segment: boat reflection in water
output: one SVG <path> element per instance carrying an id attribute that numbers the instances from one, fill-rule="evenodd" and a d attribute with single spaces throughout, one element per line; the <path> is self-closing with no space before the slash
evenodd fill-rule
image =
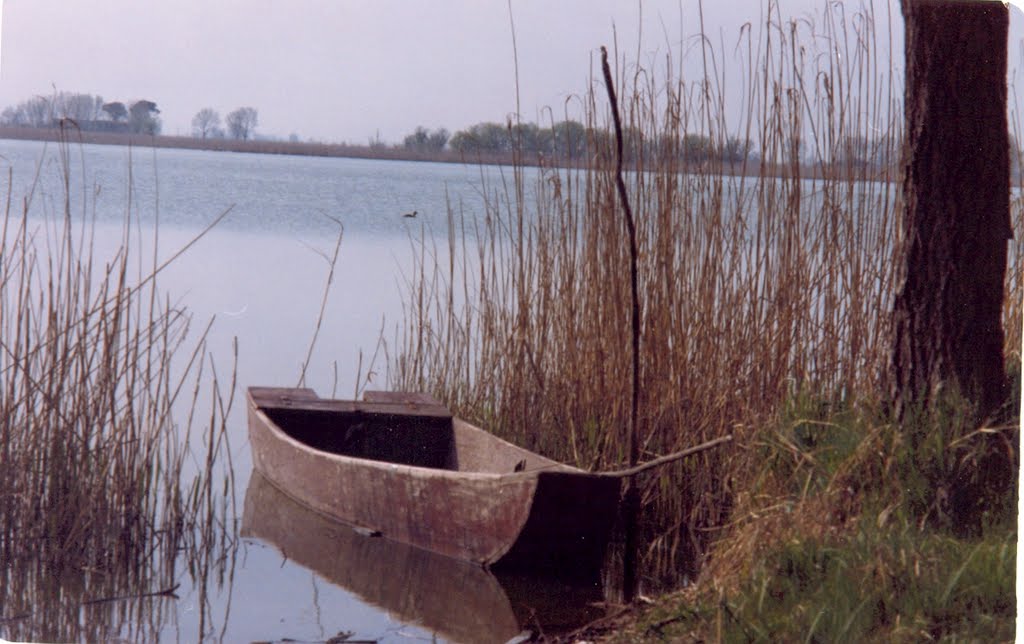
<path id="1" fill-rule="evenodd" d="M 304 507 L 273 486 L 259 471 L 253 471 L 245 498 L 242 537 L 261 539 L 277 547 L 286 557 L 315 572 L 318 576 L 359 596 L 364 601 L 384 609 L 401 622 L 418 625 L 454 642 L 483 642 L 506 641 L 526 630 L 552 635 L 568 632 L 604 615 L 600 583 L 567 582 L 516 575 L 494 574 L 482 567 L 380 537 L 368 536 Z"/>

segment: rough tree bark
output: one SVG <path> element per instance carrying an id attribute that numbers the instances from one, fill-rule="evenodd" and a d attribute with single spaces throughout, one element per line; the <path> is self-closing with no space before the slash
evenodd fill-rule
<path id="1" fill-rule="evenodd" d="M 1012 236 L 1009 211 L 1009 158 L 1006 104 L 1008 9 L 1001 1 L 969 2 L 945 0 L 902 0 L 906 28 L 906 68 L 903 231 L 905 248 L 901 283 L 894 306 L 894 402 L 900 416 L 935 403 L 938 391 L 955 392 L 975 406 L 976 420 L 981 421 L 998 407 L 1006 396 L 1001 315 L 1008 240 Z"/>

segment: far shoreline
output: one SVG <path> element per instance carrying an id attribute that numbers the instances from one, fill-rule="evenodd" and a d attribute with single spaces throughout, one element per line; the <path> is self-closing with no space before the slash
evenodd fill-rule
<path id="1" fill-rule="evenodd" d="M 398 161 L 447 163 L 475 165 L 513 166 L 584 169 L 587 165 L 582 159 L 561 159 L 553 157 L 531 157 L 525 154 L 465 153 L 453 150 L 419 151 L 391 145 L 359 145 L 343 143 L 300 142 L 274 140 L 247 140 L 87 131 L 72 126 L 65 128 L 40 128 L 0 126 L 0 140 L 27 140 L 45 142 L 63 142 L 148 148 L 161 148 L 224 152 Z M 761 175 L 777 177 L 792 177 L 794 168 L 790 163 L 763 169 L 759 161 L 723 162 L 709 159 L 680 170 L 689 173 L 712 172 L 724 176 L 744 176 L 756 178 Z M 823 166 L 801 164 L 798 171 L 801 179 L 821 179 L 823 174 Z M 894 180 L 895 173 L 878 169 L 857 180 L 864 181 Z M 1011 177 L 1011 185 L 1019 185 L 1015 177 Z M 602 165 L 599 160 L 593 167 Z"/>
<path id="2" fill-rule="evenodd" d="M 65 142 L 133 147 L 186 149 L 193 150 L 320 157 L 327 157 L 497 165 L 511 165 L 515 160 L 512 155 L 474 154 L 466 155 L 450 150 L 429 153 L 384 145 L 376 146 L 365 146 L 342 143 L 297 142 L 274 140 L 242 140 L 222 138 L 200 138 L 185 136 L 155 135 L 88 131 L 72 127 L 65 128 L 0 127 L 0 140 L 31 140 L 45 142 Z"/>

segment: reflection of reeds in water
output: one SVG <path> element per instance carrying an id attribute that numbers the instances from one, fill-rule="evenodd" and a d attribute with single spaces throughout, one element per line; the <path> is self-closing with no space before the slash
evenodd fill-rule
<path id="1" fill-rule="evenodd" d="M 9 192 L 0 227 L 0 593 L 0 634 L 11 639 L 42 641 L 148 639 L 159 627 L 182 578 L 175 575 L 175 560 L 184 548 L 193 576 L 204 589 L 214 551 L 225 545 L 224 505 L 231 496 L 229 477 L 220 485 L 213 463 L 226 448 L 225 422 L 233 392 L 202 372 L 213 367 L 202 340 L 191 349 L 184 344 L 190 317 L 161 297 L 156 286 L 159 265 L 144 267 L 131 243 L 134 221 L 126 218 L 120 247 L 112 258 L 97 257 L 93 245 L 96 229 L 86 215 L 71 211 L 70 148 L 66 141 L 59 146 L 64 193 L 63 212 L 30 219 L 28 195 L 20 214 Z M 192 412 L 203 407 L 210 415 L 197 423 L 196 450 L 191 450 Z M 200 461 L 194 478 L 183 480 L 188 458 Z M 183 409 L 188 415 L 187 426 L 177 423 Z"/>
<path id="2" fill-rule="evenodd" d="M 626 177 L 637 225 L 642 316 L 640 424 L 644 459 L 732 432 L 735 447 L 706 453 L 644 480 L 648 570 L 693 572 L 694 561 L 736 506 L 756 493 L 758 432 L 776 418 L 786 401 L 805 394 L 834 410 L 875 403 L 886 389 L 890 310 L 896 282 L 894 254 L 900 234 L 897 224 L 901 89 L 891 86 L 884 17 L 870 7 L 841 21 L 826 7 L 824 24 L 782 21 L 773 5 L 764 28 L 744 28 L 737 50 L 696 49 L 706 59 L 704 76 L 690 83 L 674 74 L 671 59 L 657 72 L 621 64 L 617 80 L 632 172 Z M 618 214 L 606 111 L 598 88 L 586 97 L 591 167 L 541 170 L 532 193 L 519 166 L 505 184 L 486 186 L 487 215 L 473 230 L 453 231 L 448 255 L 425 252 L 410 285 L 403 338 L 390 366 L 394 388 L 431 391 L 462 415 L 524 446 L 595 469 L 625 462 L 630 393 L 629 264 L 622 219 Z M 734 136 L 756 153 L 757 161 L 694 160 L 684 142 L 693 133 L 705 134 L 719 150 Z M 1007 347 L 1019 347 L 1021 286 L 1018 253 L 1011 252 L 1007 301 Z M 721 61 L 738 59 L 728 72 L 742 77 L 744 111 L 737 122 L 727 121 Z M 1014 204 L 1015 223 L 1021 219 L 1020 202 Z"/>

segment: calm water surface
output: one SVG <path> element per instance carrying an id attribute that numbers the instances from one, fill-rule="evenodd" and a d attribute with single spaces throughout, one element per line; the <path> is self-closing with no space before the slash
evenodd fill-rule
<path id="1" fill-rule="evenodd" d="M 197 329 L 216 316 L 209 343 L 222 373 L 230 372 L 233 340 L 238 340 L 238 395 L 249 385 L 295 386 L 314 331 L 340 222 L 344 237 L 318 340 L 307 371 L 306 384 L 324 395 L 352 396 L 361 351 L 367 363 L 381 335 L 393 345 L 396 324 L 400 321 L 403 277 L 412 268 L 411 236 L 444 232 L 448 203 L 472 218 L 482 214 L 481 175 L 500 182 L 502 169 L 446 164 L 315 158 L 73 144 L 64 159 L 58 146 L 32 142 L 0 141 L 0 190 L 11 193 L 16 206 L 27 203 L 31 217 L 41 223 L 63 212 L 62 166 L 71 168 L 71 211 L 75 219 L 97 221 L 97 257 L 108 259 L 121 242 L 122 223 L 129 209 L 138 224 L 133 244 L 146 256 L 170 257 L 222 212 L 231 209 L 225 220 L 159 276 L 161 290 L 193 311 Z M 430 578 L 403 578 L 410 565 L 386 565 L 410 554 L 373 551 L 374 568 L 357 583 L 337 571 L 359 566 L 337 551 L 329 561 L 311 560 L 275 535 L 273 520 L 249 517 L 237 553 L 233 577 L 209 591 L 213 622 L 204 634 L 208 639 L 230 641 L 281 640 L 323 641 L 344 631 L 356 638 L 401 642 L 464 637 L 454 631 L 408 607 L 420 601 L 409 588 L 443 597 L 448 592 L 430 579 L 464 579 L 459 571 L 430 572 Z M 166 640 L 195 641 L 199 633 L 199 592 L 189 587 L 188 574 L 180 573 L 181 588 L 160 632 Z M 229 427 L 238 493 L 238 509 L 241 514 L 251 468 L 243 403 L 238 400 Z M 375 589 L 374 574 L 379 584 L 399 589 L 397 601 Z M 376 386 L 385 387 L 383 355 L 376 365 Z M 502 608 L 512 601 L 495 590 L 494 600 Z M 365 546 L 355 542 L 356 562 L 365 559 Z M 300 534 L 302 523 L 293 523 L 282 534 Z M 401 216 L 412 209 L 420 213 L 414 220 Z M 405 601 L 406 609 L 381 605 Z"/>

